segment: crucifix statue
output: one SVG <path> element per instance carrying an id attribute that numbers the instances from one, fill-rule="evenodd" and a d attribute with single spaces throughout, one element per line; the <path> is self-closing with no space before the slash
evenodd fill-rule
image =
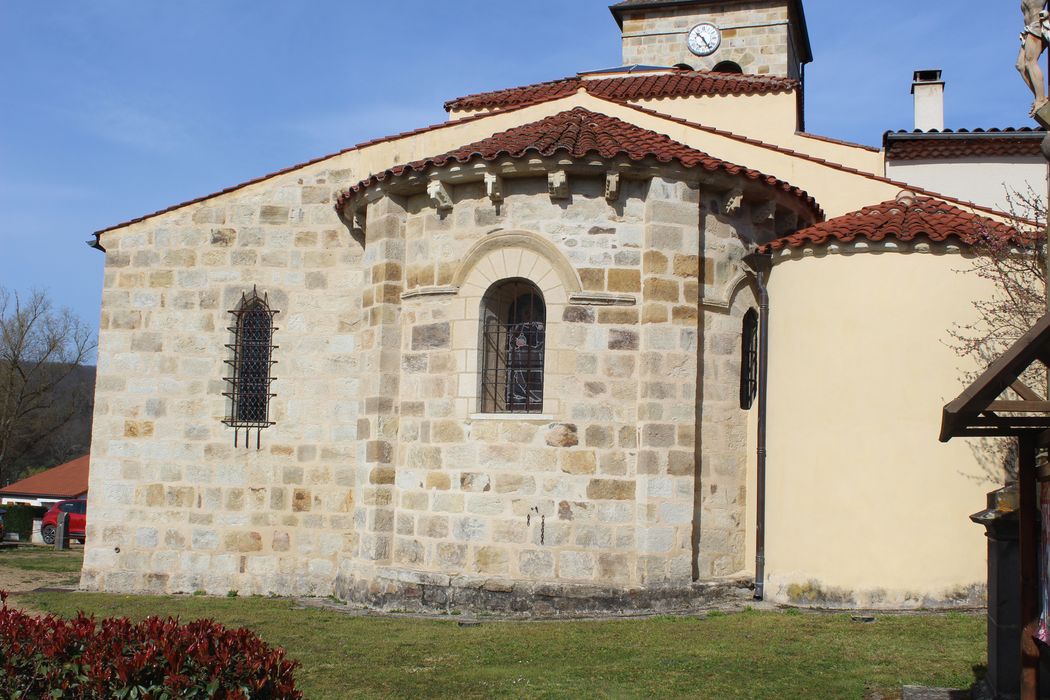
<path id="1" fill-rule="evenodd" d="M 1021 7 L 1024 18 L 1025 27 L 1021 35 L 1022 44 L 1018 57 L 1016 66 L 1026 84 L 1033 93 L 1035 98 L 1030 113 L 1032 117 L 1049 102 L 1043 71 L 1040 65 L 1040 57 L 1050 43 L 1050 14 L 1047 10 L 1049 0 L 1022 0 Z"/>

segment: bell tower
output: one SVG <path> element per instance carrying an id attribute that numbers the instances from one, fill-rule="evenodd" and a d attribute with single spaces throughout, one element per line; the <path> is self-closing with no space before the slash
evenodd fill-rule
<path id="1" fill-rule="evenodd" d="M 812 61 L 812 53 L 801 0 L 625 0 L 609 7 L 622 30 L 623 65 L 684 66 L 699 70 L 718 70 L 803 79 L 804 65 Z"/>

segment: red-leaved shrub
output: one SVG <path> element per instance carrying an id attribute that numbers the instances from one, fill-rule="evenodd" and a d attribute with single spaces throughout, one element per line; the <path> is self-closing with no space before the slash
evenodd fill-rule
<path id="1" fill-rule="evenodd" d="M 212 698 L 230 700 L 303 698 L 295 687 L 294 672 L 300 663 L 287 659 L 282 649 L 269 647 L 248 629 L 231 630 L 209 619 L 181 625 L 177 619 L 149 617 L 137 625 L 125 618 L 97 620 L 82 613 L 70 621 L 51 615 L 34 617 L 7 606 L 7 593 L 0 591 L 0 697 L 16 699 L 47 698 L 173 700 L 177 698 Z"/>

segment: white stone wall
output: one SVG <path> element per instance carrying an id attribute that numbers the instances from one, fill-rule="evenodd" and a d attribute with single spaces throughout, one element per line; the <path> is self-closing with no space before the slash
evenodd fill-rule
<path id="1" fill-rule="evenodd" d="M 621 294 L 630 305 L 599 307 L 569 303 L 571 293 L 544 255 L 509 243 L 466 263 L 471 272 L 456 296 L 416 296 L 403 305 L 400 459 L 393 564 L 443 573 L 627 585 L 690 581 L 691 468 L 680 489 L 663 473 L 638 471 L 639 446 L 671 448 L 680 440 L 691 459 L 695 354 L 695 313 L 664 314 L 665 324 L 643 326 L 642 255 L 650 230 L 657 226 L 684 251 L 696 237 L 696 201 L 685 184 L 632 182 L 626 187 L 621 205 L 605 201 L 602 180 L 573 179 L 571 203 L 550 199 L 544 177 L 508 182 L 508 192 L 498 211 L 479 186 L 457 187 L 455 208 L 445 216 L 435 212 L 423 196 L 412 202 L 406 228 L 407 292 L 429 283 L 448 284 L 471 248 L 494 228 L 525 232 L 555 245 L 555 254 L 567 260 L 585 292 Z M 477 416 L 478 308 L 490 284 L 512 277 L 531 279 L 543 289 L 548 309 L 544 415 L 540 418 Z M 647 345 L 681 358 L 679 374 L 658 388 L 648 375 L 643 353 Z M 679 279 L 672 284 L 674 301 L 685 304 Z M 641 406 L 651 403 L 660 409 L 641 417 Z"/>
<path id="2" fill-rule="evenodd" d="M 740 65 L 745 73 L 800 78 L 798 66 L 802 49 L 797 17 L 789 17 L 787 2 L 768 0 L 753 2 L 736 2 L 721 4 L 706 4 L 702 7 L 683 7 L 653 10 L 641 10 L 625 13 L 623 24 L 623 64 L 666 66 L 685 64 L 697 70 L 709 70 L 722 61 L 732 61 Z M 689 51 L 687 41 L 689 31 L 701 22 L 710 22 L 721 29 L 723 38 L 720 48 L 711 56 L 699 57 Z"/>
<path id="3" fill-rule="evenodd" d="M 754 494 L 747 491 L 749 458 L 754 455 L 756 446 L 755 424 L 750 413 L 757 413 L 757 404 L 744 411 L 740 404 L 741 347 L 743 318 L 749 309 L 759 309 L 753 275 L 745 274 L 741 257 L 747 253 L 746 243 L 748 234 L 754 240 L 766 241 L 774 234 L 769 225 L 754 226 L 742 241 L 740 233 L 749 231 L 739 220 L 749 214 L 743 211 L 735 217 L 717 216 L 718 199 L 707 197 L 702 237 L 704 248 L 702 353 L 700 357 L 702 402 L 699 407 L 700 447 L 698 454 L 700 473 L 695 501 L 695 522 L 698 534 L 697 575 L 702 579 L 753 570 L 753 563 L 744 556 L 754 544 L 754 521 L 748 522 L 745 515 L 749 501 L 754 509 Z"/>
<path id="4" fill-rule="evenodd" d="M 1042 157 L 991 158 L 957 158 L 950 161 L 920 160 L 886 161 L 886 176 L 898 181 L 1023 217 L 1031 218 L 1032 214 L 1023 204 L 1023 199 L 1045 203 L 1047 190 L 1047 163 Z"/>
<path id="5" fill-rule="evenodd" d="M 476 580 L 613 587 L 687 587 L 694 578 L 729 574 L 744 568 L 745 414 L 728 406 L 738 387 L 739 321 L 748 303 L 738 300 L 704 317 L 703 396 L 697 395 L 701 240 L 707 240 L 705 295 L 723 295 L 739 282 L 740 236 L 755 236 L 746 206 L 731 218 L 710 212 L 723 205 L 717 192 L 702 204 L 699 187 L 670 179 L 624 180 L 618 198 L 605 199 L 605 178 L 571 176 L 568 199 L 551 198 L 545 176 L 505 180 L 503 201 L 493 203 L 479 183 L 454 187 L 452 210 L 438 212 L 427 195 L 381 196 L 368 205 L 364 235 L 339 221 L 331 202 L 350 174 L 322 171 L 189 208 L 108 235 L 93 457 L 92 515 L 82 584 L 89 590 L 360 595 L 383 580 L 419 581 L 445 586 Z M 479 416 L 477 377 L 480 299 L 490 285 L 509 276 L 534 280 L 548 304 L 545 404 L 542 416 Z M 231 311 L 254 287 L 276 309 L 273 426 L 239 447 L 225 424 Z M 696 525 L 698 516 L 711 521 L 710 535 Z M 697 454 L 703 454 L 703 477 L 697 482 Z"/>
<path id="6" fill-rule="evenodd" d="M 332 194 L 348 184 L 349 172 L 316 169 L 297 179 L 283 178 L 269 187 L 215 199 L 103 236 L 106 258 L 92 450 L 92 506 L 82 584 L 89 589 L 266 593 L 329 593 L 338 560 L 357 551 L 357 537 L 353 522 L 362 367 L 358 349 L 362 316 L 363 252 L 334 214 Z M 255 287 L 277 311 L 272 416 L 277 424 L 262 433 L 261 447 L 235 448 L 233 432 L 222 423 L 228 409 L 223 378 L 229 375 L 230 310 Z"/>

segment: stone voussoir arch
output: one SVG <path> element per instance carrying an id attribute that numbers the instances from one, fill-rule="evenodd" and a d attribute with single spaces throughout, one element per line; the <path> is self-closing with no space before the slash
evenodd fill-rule
<path id="1" fill-rule="evenodd" d="M 457 351 L 460 393 L 458 398 L 463 400 L 463 414 L 473 414 L 478 411 L 479 331 L 483 299 L 493 285 L 508 279 L 522 279 L 533 283 L 541 292 L 546 309 L 548 322 L 548 343 L 545 355 L 545 375 L 552 376 L 563 352 L 551 338 L 551 327 L 557 325 L 572 295 L 580 293 L 582 285 L 571 263 L 557 247 L 537 234 L 526 231 L 514 230 L 490 234 L 473 246 L 465 256 L 453 279 L 457 294 L 465 302 L 459 306 L 459 316 L 452 318 L 454 345 L 453 350 Z M 556 382 L 545 387 L 544 414 L 523 416 L 518 419 L 545 420 L 560 411 L 561 399 Z"/>
<path id="2" fill-rule="evenodd" d="M 458 289 L 460 295 L 470 297 L 483 295 L 489 286 L 503 279 L 518 277 L 532 281 L 540 288 L 549 303 L 566 303 L 569 297 L 582 291 L 582 285 L 576 272 L 569 260 L 554 244 L 537 234 L 521 230 L 509 230 L 490 234 L 474 244 L 464 257 L 453 278 L 453 286 Z"/>

